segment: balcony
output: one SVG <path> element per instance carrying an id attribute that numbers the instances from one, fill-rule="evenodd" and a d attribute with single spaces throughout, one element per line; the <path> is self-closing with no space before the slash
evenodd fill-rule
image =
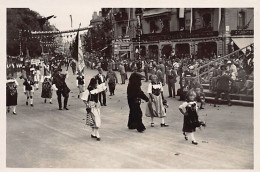
<path id="1" fill-rule="evenodd" d="M 164 15 L 170 13 L 172 9 L 166 8 L 147 8 L 145 9 L 144 9 L 143 13 L 143 17 L 145 18 L 154 17 L 160 15 Z"/>
<path id="2" fill-rule="evenodd" d="M 231 30 L 231 36 L 247 35 L 254 35 L 254 30 Z"/>
<path id="3" fill-rule="evenodd" d="M 157 33 L 145 34 L 141 35 L 141 40 L 142 42 L 147 41 L 147 42 L 152 41 L 169 40 L 181 39 L 198 38 L 202 38 L 218 36 L 218 31 L 204 31 L 199 30 L 195 31 L 191 31 L 193 32 L 191 33 L 188 31 L 177 31 L 171 32 L 167 34 L 163 33 Z M 140 40 L 137 38 L 133 38 L 132 42 L 137 42 Z"/>

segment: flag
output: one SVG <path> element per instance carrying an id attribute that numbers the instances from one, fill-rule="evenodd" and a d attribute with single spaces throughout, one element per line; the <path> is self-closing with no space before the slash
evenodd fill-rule
<path id="1" fill-rule="evenodd" d="M 72 15 L 70 15 L 71 23 L 71 28 L 73 28 L 72 17 Z"/>
<path id="2" fill-rule="evenodd" d="M 128 20 L 128 24 L 125 35 L 127 35 L 129 29 L 130 19 L 130 13 L 131 11 L 129 7 L 128 11 L 129 9 Z"/>
<path id="3" fill-rule="evenodd" d="M 219 14 L 218 27 L 218 32 L 219 30 L 221 19 L 221 8 L 219 8 Z"/>
<path id="4" fill-rule="evenodd" d="M 81 42 L 79 31 L 78 30 L 76 37 L 75 42 L 73 47 L 72 56 L 77 62 L 78 63 L 77 67 L 78 65 L 78 70 L 81 72 L 84 68 L 85 66 L 83 54 Z"/>
<path id="5" fill-rule="evenodd" d="M 192 28 L 192 24 L 193 20 L 192 22 L 193 18 L 192 9 L 191 7 L 191 11 L 190 24 L 190 34 L 191 32 Z"/>
<path id="6" fill-rule="evenodd" d="M 179 18 L 184 18 L 184 8 L 179 8 Z"/>

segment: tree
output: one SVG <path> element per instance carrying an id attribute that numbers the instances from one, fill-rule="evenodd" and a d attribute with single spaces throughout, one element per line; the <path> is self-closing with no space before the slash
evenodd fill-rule
<path id="1" fill-rule="evenodd" d="M 30 56 L 38 56 L 42 53 L 41 52 L 40 42 L 38 38 L 33 38 L 31 34 L 30 35 L 31 31 L 40 31 L 42 30 L 38 21 L 39 18 L 43 18 L 41 15 L 36 12 L 31 10 L 28 8 L 8 8 L 7 11 L 7 54 L 13 56 L 18 56 L 20 53 L 20 42 L 21 44 L 21 48 L 24 55 L 26 55 L 26 49 L 28 49 L 30 53 Z M 50 31 L 55 29 L 58 30 L 56 28 L 50 25 L 48 21 L 47 21 L 45 25 L 43 26 L 43 30 L 48 31 Z M 19 31 L 21 31 L 21 36 L 19 39 Z"/>
<path id="2" fill-rule="evenodd" d="M 110 19 L 106 18 L 105 19 L 100 25 L 97 25 L 90 29 L 84 37 L 84 47 L 85 51 L 90 53 L 95 52 L 102 50 L 102 52 L 103 56 L 107 57 L 111 57 L 112 51 L 112 37 L 113 39 L 112 30 L 112 24 Z"/>

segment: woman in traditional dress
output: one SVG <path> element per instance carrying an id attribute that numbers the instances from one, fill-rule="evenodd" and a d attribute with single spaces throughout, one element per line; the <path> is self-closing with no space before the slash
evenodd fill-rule
<path id="1" fill-rule="evenodd" d="M 45 77 L 44 82 L 42 84 L 42 90 L 41 97 L 45 99 L 44 102 L 46 103 L 47 101 L 46 99 L 49 99 L 49 103 L 52 104 L 52 81 L 50 77 Z"/>
<path id="2" fill-rule="evenodd" d="M 18 114 L 16 112 L 17 99 L 18 95 L 17 90 L 18 83 L 15 78 L 14 79 L 10 73 L 7 78 L 6 85 L 6 101 L 7 111 L 9 114 L 10 110 L 10 106 L 13 106 L 13 113 L 14 115 Z"/>
<path id="3" fill-rule="evenodd" d="M 86 105 L 86 109 L 87 113 L 91 113 L 92 118 L 93 120 L 93 124 L 90 124 L 88 123 L 92 129 L 91 139 L 92 138 L 98 139 L 96 140 L 99 141 L 101 140 L 99 132 L 99 129 L 101 125 L 101 117 L 100 110 L 101 106 L 99 102 L 98 95 L 98 93 L 103 90 L 101 90 L 97 88 L 97 82 L 95 78 L 92 78 L 90 81 L 88 88 L 82 93 L 82 97 L 81 98 Z"/>
<path id="4" fill-rule="evenodd" d="M 165 108 L 163 104 L 164 97 L 163 94 L 163 87 L 161 82 L 159 82 L 156 75 L 151 75 L 151 82 L 150 84 L 149 82 L 147 94 L 148 93 L 150 97 L 148 104 L 147 102 L 146 115 L 147 117 L 151 117 L 151 127 L 154 127 L 154 117 L 162 118 L 161 119 L 161 127 L 168 127 L 168 124 L 166 124 L 164 118 L 166 117 L 166 113 Z"/>

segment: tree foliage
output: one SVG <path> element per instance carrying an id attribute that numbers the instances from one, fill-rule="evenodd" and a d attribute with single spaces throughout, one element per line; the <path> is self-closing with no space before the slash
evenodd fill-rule
<path id="1" fill-rule="evenodd" d="M 111 46 L 112 42 L 112 24 L 110 19 L 105 18 L 105 20 L 99 25 L 97 25 L 90 29 L 88 32 L 84 37 L 84 45 L 83 43 L 86 52 L 92 53 L 93 52 L 97 52 L 101 50 L 102 50 L 102 55 L 106 57 L 111 57 L 112 50 Z"/>
<path id="2" fill-rule="evenodd" d="M 33 11 L 28 8 L 8 8 L 7 11 L 7 54 L 12 56 L 16 56 L 20 54 L 20 42 L 21 40 L 22 49 L 23 54 L 26 55 L 26 46 L 30 53 L 30 56 L 38 56 L 41 54 L 41 50 L 40 43 L 39 39 L 33 39 L 30 34 L 30 31 L 40 31 L 42 30 L 37 19 L 42 18 L 37 12 Z M 48 21 L 47 21 L 43 28 L 44 31 L 49 31 L 54 30 L 55 27 L 51 26 L 50 25 Z M 22 32 L 21 39 L 19 37 L 19 33 L 20 29 Z"/>

